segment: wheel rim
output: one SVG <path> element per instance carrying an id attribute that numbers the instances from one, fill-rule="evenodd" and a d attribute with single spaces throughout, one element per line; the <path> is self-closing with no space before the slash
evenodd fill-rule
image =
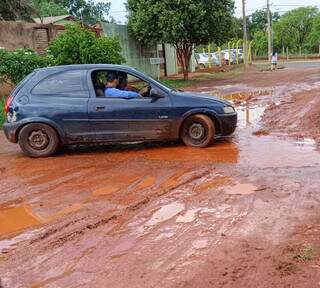
<path id="1" fill-rule="evenodd" d="M 190 137 L 194 140 L 200 140 L 204 138 L 205 136 L 205 128 L 199 123 L 193 123 L 189 128 L 188 133 Z"/>
<path id="2" fill-rule="evenodd" d="M 48 146 L 49 142 L 49 138 L 47 134 L 43 131 L 41 130 L 37 130 L 31 132 L 28 138 L 28 142 L 30 146 L 34 149 L 38 150 L 42 150 L 44 149 Z"/>

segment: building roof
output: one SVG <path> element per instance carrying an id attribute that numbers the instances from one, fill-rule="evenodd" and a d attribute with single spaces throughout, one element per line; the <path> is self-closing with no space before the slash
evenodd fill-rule
<path id="1" fill-rule="evenodd" d="M 75 18 L 71 15 L 60 15 L 62 16 L 45 17 L 43 17 L 43 23 L 41 23 L 41 19 L 39 18 L 34 18 L 35 23 L 40 24 L 54 24 L 59 21 L 64 20 L 68 20 L 68 18 L 74 19 Z"/>

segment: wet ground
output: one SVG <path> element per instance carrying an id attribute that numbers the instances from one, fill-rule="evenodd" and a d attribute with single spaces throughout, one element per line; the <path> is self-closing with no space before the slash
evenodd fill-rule
<path id="1" fill-rule="evenodd" d="M 200 287 L 319 287 L 320 279 L 319 245 L 320 225 L 319 218 L 320 156 L 316 142 L 310 135 L 294 134 L 266 124 L 269 116 L 280 107 L 283 114 L 293 93 L 308 93 L 320 90 L 319 68 L 302 70 L 287 69 L 271 73 L 261 73 L 254 71 L 235 79 L 211 80 L 190 89 L 226 98 L 235 102 L 239 115 L 239 127 L 233 137 L 218 141 L 212 147 L 205 149 L 188 148 L 177 143 L 111 146 L 87 148 L 69 148 L 58 156 L 46 159 L 30 159 L 24 156 L 17 147 L 6 142 L 0 133 L 0 269 L 1 287 Z"/>

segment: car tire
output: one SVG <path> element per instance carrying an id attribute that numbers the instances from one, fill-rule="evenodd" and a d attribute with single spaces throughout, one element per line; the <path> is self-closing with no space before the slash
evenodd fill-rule
<path id="1" fill-rule="evenodd" d="M 207 147 L 213 144 L 215 136 L 215 127 L 213 122 L 208 116 L 201 114 L 197 114 L 189 117 L 183 122 L 181 132 L 181 139 L 186 146 L 198 147 L 202 148 Z"/>
<path id="2" fill-rule="evenodd" d="M 18 141 L 20 147 L 24 153 L 33 158 L 46 157 L 50 156 L 56 153 L 59 147 L 60 143 L 59 138 L 57 132 L 53 128 L 48 125 L 40 123 L 31 123 L 33 124 L 28 124 L 22 128 L 19 134 Z"/>

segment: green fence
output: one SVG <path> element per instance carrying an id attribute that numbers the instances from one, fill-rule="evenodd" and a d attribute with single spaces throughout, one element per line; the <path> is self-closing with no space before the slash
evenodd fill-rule
<path id="1" fill-rule="evenodd" d="M 157 45 L 150 45 L 148 48 L 140 43 L 130 34 L 126 25 L 122 25 L 102 22 L 102 26 L 105 36 L 117 37 L 119 39 L 122 49 L 122 53 L 126 61 L 125 65 L 135 68 L 147 74 L 152 77 L 156 78 L 159 76 L 160 70 L 159 65 L 152 65 L 150 62 L 150 58 L 154 58 L 158 57 L 157 49 Z"/>

